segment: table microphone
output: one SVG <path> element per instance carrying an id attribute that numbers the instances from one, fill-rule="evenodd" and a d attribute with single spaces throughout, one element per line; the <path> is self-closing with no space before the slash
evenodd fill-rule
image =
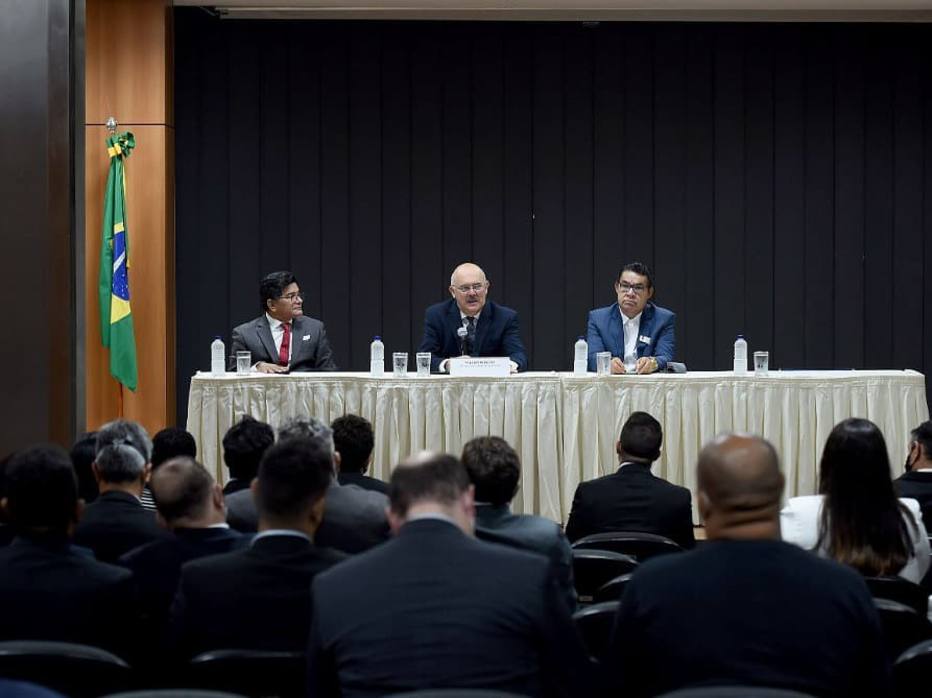
<path id="1" fill-rule="evenodd" d="M 467 355 L 467 347 L 466 346 L 468 342 L 468 331 L 466 327 L 461 325 L 457 330 L 457 334 L 459 338 L 460 353 L 461 357 Z"/>

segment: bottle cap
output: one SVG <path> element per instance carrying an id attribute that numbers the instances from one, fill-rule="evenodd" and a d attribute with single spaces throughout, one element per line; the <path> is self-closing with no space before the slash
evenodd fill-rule
<path id="1" fill-rule="evenodd" d="M 578 340 L 584 340 L 584 336 L 583 335 L 579 335 L 581 336 L 578 336 Z"/>
<path id="2" fill-rule="evenodd" d="M 214 337 L 215 341 L 217 339 L 221 339 L 222 341 L 222 336 L 220 335 L 215 335 Z"/>
<path id="3" fill-rule="evenodd" d="M 377 335 L 375 337 L 374 335 L 373 341 L 379 340 L 379 341 L 381 340 L 381 336 Z"/>
<path id="4" fill-rule="evenodd" d="M 745 338 L 744 335 L 740 334 L 738 336 L 737 334 L 737 339 L 743 339 Z"/>

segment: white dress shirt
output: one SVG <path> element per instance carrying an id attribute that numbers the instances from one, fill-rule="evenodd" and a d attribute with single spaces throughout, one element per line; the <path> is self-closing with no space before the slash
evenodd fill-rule
<path id="1" fill-rule="evenodd" d="M 623 323 L 624 335 L 624 357 L 632 356 L 636 356 L 636 349 L 639 333 L 639 329 L 642 312 L 631 318 L 626 317 L 620 310 Z"/>

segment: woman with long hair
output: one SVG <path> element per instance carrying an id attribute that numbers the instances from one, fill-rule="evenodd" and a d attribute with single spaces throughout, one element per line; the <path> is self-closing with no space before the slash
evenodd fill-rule
<path id="1" fill-rule="evenodd" d="M 849 418 L 836 425 L 827 439 L 820 463 L 819 495 L 792 498 L 780 514 L 783 539 L 850 566 L 865 576 L 900 576 L 917 584 L 930 565 L 930 547 L 918 504 L 914 499 L 897 499 L 891 478 L 890 463 L 883 435 L 875 424 L 865 419 Z"/>

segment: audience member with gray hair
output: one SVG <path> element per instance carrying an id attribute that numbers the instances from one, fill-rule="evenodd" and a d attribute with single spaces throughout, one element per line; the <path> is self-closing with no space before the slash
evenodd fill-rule
<path id="1" fill-rule="evenodd" d="M 159 527 L 154 513 L 143 508 L 140 498 L 149 475 L 152 444 L 145 429 L 137 423 L 125 420 L 117 420 L 103 425 L 98 432 L 95 462 L 92 466 L 100 492 L 98 499 L 87 507 L 84 515 L 75 532 L 75 543 L 92 549 L 99 560 L 113 563 L 126 552 L 145 543 L 166 537 L 168 532 Z"/>

